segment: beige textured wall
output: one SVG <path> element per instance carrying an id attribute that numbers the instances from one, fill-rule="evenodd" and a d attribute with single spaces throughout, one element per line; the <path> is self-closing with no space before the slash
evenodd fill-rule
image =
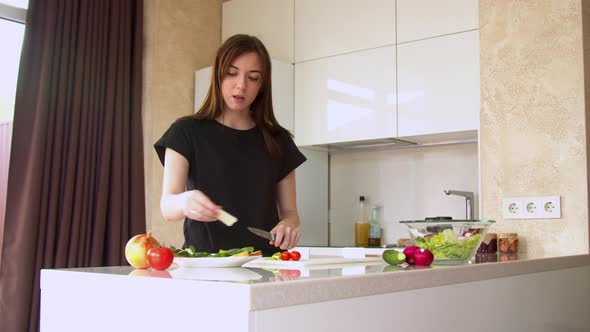
<path id="1" fill-rule="evenodd" d="M 583 32 L 583 49 L 584 55 L 583 59 L 584 63 L 584 77 L 585 83 L 584 87 L 585 95 L 585 124 L 586 128 L 587 166 L 587 173 L 590 174 L 590 0 L 582 0 L 582 10 Z M 590 192 L 590 176 L 587 176 L 587 184 Z M 590 199 L 587 201 L 589 214 L 590 214 Z M 588 227 L 588 235 L 590 240 L 590 227 Z M 590 243 L 588 250 L 590 254 Z"/>
<path id="2" fill-rule="evenodd" d="M 481 76 L 481 161 L 482 217 L 498 220 L 496 231 L 514 231 L 520 234 L 522 251 L 530 254 L 561 255 L 587 253 L 589 247 L 587 149 L 586 137 L 581 0 L 543 0 L 533 1 L 511 0 L 480 0 Z M 503 197 L 540 196 L 561 195 L 562 218 L 542 220 L 503 220 L 501 211 Z"/>
<path id="3" fill-rule="evenodd" d="M 181 246 L 183 240 L 182 229 L 182 222 L 165 223 L 160 213 L 159 202 L 161 193 L 163 168 L 154 151 L 153 144 L 176 118 L 193 113 L 194 97 L 194 71 L 211 64 L 216 50 L 220 46 L 221 32 L 221 0 L 145 0 L 144 5 L 144 35 L 145 45 L 144 54 L 143 115 L 144 137 L 144 155 L 146 184 L 146 202 L 147 228 L 152 231 L 156 238 L 167 245 Z"/>

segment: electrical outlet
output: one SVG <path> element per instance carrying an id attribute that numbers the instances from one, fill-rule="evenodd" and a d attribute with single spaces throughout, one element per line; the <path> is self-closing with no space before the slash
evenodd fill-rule
<path id="1" fill-rule="evenodd" d="M 503 198 L 503 206 L 502 210 L 504 219 L 520 219 L 522 214 L 524 210 L 523 201 L 519 198 Z"/>
<path id="2" fill-rule="evenodd" d="M 560 205 L 560 196 L 544 196 L 540 197 L 529 197 L 507 198 L 503 198 L 503 219 L 544 219 L 561 218 Z"/>
<path id="3" fill-rule="evenodd" d="M 545 197 L 538 197 L 537 203 L 539 208 L 537 213 L 540 218 L 548 219 L 553 218 L 561 218 L 561 207 L 560 196 L 547 196 Z"/>

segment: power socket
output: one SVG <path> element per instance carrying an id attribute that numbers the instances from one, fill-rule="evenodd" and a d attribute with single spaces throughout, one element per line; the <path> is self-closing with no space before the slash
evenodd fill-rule
<path id="1" fill-rule="evenodd" d="M 540 197 L 529 197 L 507 198 L 503 198 L 503 219 L 548 219 L 561 218 L 560 205 L 560 196 L 544 196 Z"/>

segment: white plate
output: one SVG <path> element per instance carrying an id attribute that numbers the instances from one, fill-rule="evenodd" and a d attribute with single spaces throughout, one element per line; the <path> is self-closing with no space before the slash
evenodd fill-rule
<path id="1" fill-rule="evenodd" d="M 262 256 L 239 256 L 237 257 L 175 257 L 173 262 L 183 267 L 239 267 L 244 264 L 258 258 Z"/>

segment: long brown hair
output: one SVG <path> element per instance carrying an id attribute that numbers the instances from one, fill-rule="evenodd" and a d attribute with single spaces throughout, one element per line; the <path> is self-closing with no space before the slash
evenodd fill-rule
<path id="1" fill-rule="evenodd" d="M 197 112 L 190 117 L 201 119 L 214 120 L 222 114 L 223 106 L 223 100 L 221 88 L 221 83 L 234 60 L 243 54 L 253 52 L 257 54 L 262 64 L 261 73 L 261 86 L 257 96 L 251 105 L 251 115 L 253 120 L 257 127 L 261 129 L 267 150 L 271 158 L 275 159 L 279 158 L 281 153 L 277 138 L 278 134 L 285 132 L 291 135 L 286 129 L 279 125 L 274 114 L 272 102 L 271 61 L 267 50 L 261 41 L 256 37 L 242 34 L 238 34 L 229 38 L 221 45 L 216 54 L 211 81 L 207 95 Z"/>

